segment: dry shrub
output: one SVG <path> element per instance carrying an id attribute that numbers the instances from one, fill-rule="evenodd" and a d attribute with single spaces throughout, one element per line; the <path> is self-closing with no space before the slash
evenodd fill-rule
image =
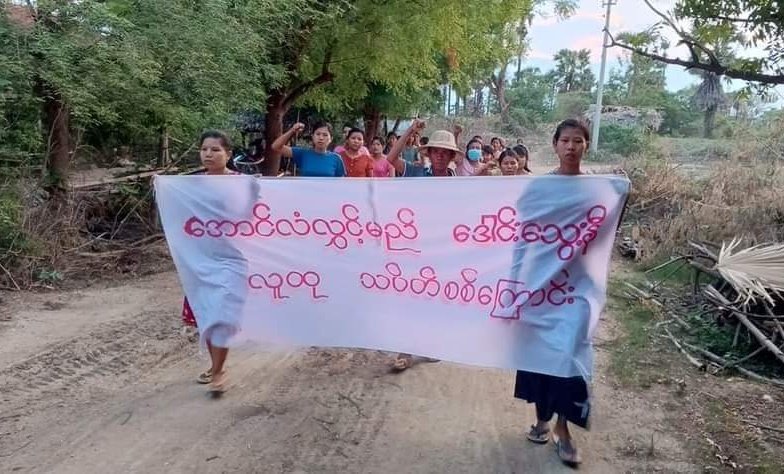
<path id="1" fill-rule="evenodd" d="M 687 250 L 689 240 L 713 242 L 719 244 L 739 237 L 747 244 L 781 241 L 784 236 L 784 166 L 774 163 L 739 164 L 734 162 L 715 163 L 700 176 L 690 176 L 666 161 L 637 160 L 626 164 L 633 186 L 627 221 L 638 226 L 645 261 L 657 261 Z"/>
<path id="2" fill-rule="evenodd" d="M 40 286 L 68 285 L 83 280 L 123 274 L 145 272 L 168 261 L 165 246 L 148 244 L 160 243 L 160 231 L 157 226 L 153 203 L 147 184 L 72 194 L 59 198 L 50 198 L 41 192 L 34 181 L 21 180 L 15 185 L 6 184 L 0 194 L 20 210 L 8 224 L 14 235 L 13 240 L 0 242 L 0 287 L 18 289 Z"/>

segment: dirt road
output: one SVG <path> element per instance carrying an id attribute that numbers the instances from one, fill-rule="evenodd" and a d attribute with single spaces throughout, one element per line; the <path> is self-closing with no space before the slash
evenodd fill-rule
<path id="1" fill-rule="evenodd" d="M 399 376 L 388 372 L 389 355 L 373 351 L 305 349 L 287 353 L 267 353 L 256 350 L 238 350 L 230 355 L 231 389 L 222 399 L 211 399 L 193 377 L 207 365 L 194 344 L 181 334 L 179 322 L 180 289 L 174 273 L 165 273 L 113 288 L 94 288 L 76 292 L 40 294 L 15 294 L 0 310 L 0 472 L 82 473 L 87 472 L 177 473 L 181 472 L 476 473 L 570 472 L 558 462 L 552 446 L 533 446 L 523 439 L 524 429 L 535 420 L 533 410 L 512 398 L 513 376 L 510 372 L 475 368 L 446 363 L 420 364 Z M 594 391 L 596 399 L 592 432 L 576 434 L 586 460 L 582 472 L 695 472 L 678 441 L 665 431 L 662 410 L 655 400 L 613 389 L 600 373 Z M 656 454 L 643 454 L 653 438 Z M 598 346 L 612 343 L 602 334 Z M 600 366 L 606 357 L 599 348 Z"/>

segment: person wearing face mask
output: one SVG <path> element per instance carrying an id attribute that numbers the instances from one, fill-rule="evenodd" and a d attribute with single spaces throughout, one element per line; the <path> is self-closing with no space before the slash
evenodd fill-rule
<path id="1" fill-rule="evenodd" d="M 465 157 L 461 156 L 456 157 L 454 161 L 456 166 L 456 172 L 458 176 L 475 176 L 488 175 L 488 173 L 493 167 L 495 161 L 483 161 L 482 143 L 475 139 L 473 139 L 467 144 Z"/>

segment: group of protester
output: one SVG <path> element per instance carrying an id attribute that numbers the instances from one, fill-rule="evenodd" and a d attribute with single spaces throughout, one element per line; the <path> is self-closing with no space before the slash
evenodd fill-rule
<path id="1" fill-rule="evenodd" d="M 414 120 L 413 124 L 399 137 L 391 133 L 386 142 L 374 136 L 366 148 L 364 133 L 355 127 L 344 130 L 344 143 L 331 150 L 332 130 L 328 123 L 316 123 L 311 132 L 312 147 L 293 147 L 289 145 L 296 136 L 305 130 L 305 124 L 297 123 L 271 145 L 272 150 L 292 159 L 296 167 L 296 175 L 306 177 L 361 177 L 365 178 L 529 175 L 528 150 L 521 143 L 508 149 L 501 138 L 495 137 L 486 146 L 481 136 L 473 136 L 464 147 L 458 146 L 462 129 L 436 130 L 428 137 L 421 136 L 426 126 L 422 120 Z M 552 439 L 561 460 L 570 465 L 579 464 L 580 457 L 569 430 L 567 421 L 586 429 L 590 412 L 587 382 L 581 377 L 566 378 L 518 370 L 514 391 L 515 397 L 536 404 L 537 423 L 531 426 L 526 439 L 544 445 Z M 589 131 L 584 124 L 576 120 L 566 120 L 558 125 L 553 135 L 552 144 L 560 165 L 549 173 L 568 176 L 582 175 L 581 162 L 589 144 Z M 209 350 L 212 366 L 197 378 L 200 383 L 211 384 L 211 390 L 221 392 L 226 388 L 226 373 L 224 366 L 228 352 L 228 340 L 238 329 L 224 323 L 205 328 L 201 336 Z M 224 133 L 213 131 L 202 135 L 200 157 L 207 175 L 237 174 L 226 168 L 231 154 L 231 143 Z M 413 358 L 410 354 L 398 354 L 392 367 L 399 372 L 411 367 Z M 195 326 L 196 322 L 186 298 L 183 310 L 184 324 Z M 555 413 L 558 419 L 551 431 L 550 421 Z"/>
<path id="2" fill-rule="evenodd" d="M 272 144 L 272 150 L 292 159 L 296 167 L 296 175 L 306 177 L 360 177 L 364 178 L 417 177 L 433 175 L 432 162 L 427 150 L 446 147 L 456 153 L 449 165 L 450 172 L 457 176 L 510 176 L 531 174 L 528 164 L 529 152 L 519 139 L 516 146 L 507 148 L 502 138 L 493 136 L 489 145 L 485 145 L 483 138 L 477 134 L 466 145 L 464 150 L 457 147 L 463 128 L 456 126 L 451 132 L 437 131 L 430 137 L 423 137 L 416 121 L 401 137 L 391 131 L 385 140 L 377 136 L 366 142 L 364 132 L 359 128 L 346 127 L 343 131 L 343 143 L 331 149 L 332 130 L 329 124 L 320 121 L 312 127 L 312 148 L 289 146 L 293 139 L 305 130 L 305 124 L 296 124 Z"/>

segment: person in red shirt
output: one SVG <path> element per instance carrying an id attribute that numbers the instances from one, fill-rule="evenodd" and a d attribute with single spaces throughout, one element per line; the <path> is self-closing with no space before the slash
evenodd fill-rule
<path id="1" fill-rule="evenodd" d="M 340 154 L 345 166 L 347 177 L 373 177 L 373 160 L 364 146 L 364 131 L 354 128 L 349 131 L 346 142 L 346 147 Z"/>

